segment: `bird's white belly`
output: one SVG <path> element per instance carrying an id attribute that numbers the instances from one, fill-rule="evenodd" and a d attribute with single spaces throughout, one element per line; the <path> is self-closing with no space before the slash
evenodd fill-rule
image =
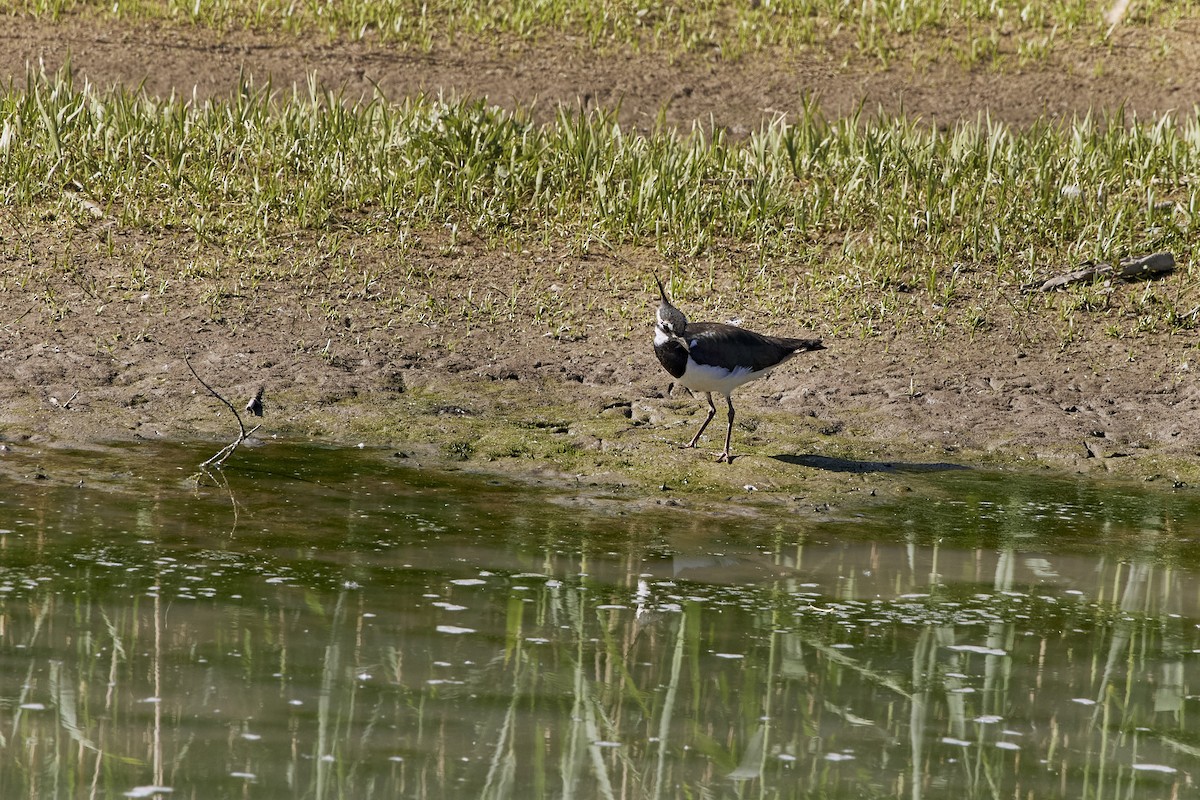
<path id="1" fill-rule="evenodd" d="M 715 366 L 698 364 L 689 357 L 684 375 L 679 381 L 684 387 L 697 392 L 714 392 L 727 395 L 739 386 L 747 382 L 764 376 L 768 371 L 753 372 L 749 367 L 740 367 L 730 370 Z"/>

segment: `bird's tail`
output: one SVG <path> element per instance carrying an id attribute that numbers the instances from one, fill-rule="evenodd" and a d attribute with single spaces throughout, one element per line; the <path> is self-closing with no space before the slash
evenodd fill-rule
<path id="1" fill-rule="evenodd" d="M 795 352 L 817 351 L 827 349 L 822 343 L 821 339 L 793 339 L 784 340 L 787 346 Z"/>

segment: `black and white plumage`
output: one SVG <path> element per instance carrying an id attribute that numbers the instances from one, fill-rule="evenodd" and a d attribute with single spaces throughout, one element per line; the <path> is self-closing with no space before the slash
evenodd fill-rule
<path id="1" fill-rule="evenodd" d="M 694 392 L 704 392 L 708 405 L 708 416 L 686 447 L 695 447 L 701 435 L 716 414 L 712 396 L 714 392 L 725 395 L 728 407 L 728 424 L 724 451 L 718 455 L 718 462 L 731 462 L 733 458 L 730 447 L 735 412 L 731 396 L 733 390 L 745 383 L 765 376 L 773 368 L 801 352 L 825 349 L 820 340 L 768 336 L 730 324 L 706 322 L 690 322 L 668 299 L 661 281 L 656 277 L 661 299 L 657 314 L 654 342 L 655 353 L 662 366 L 683 386 Z"/>

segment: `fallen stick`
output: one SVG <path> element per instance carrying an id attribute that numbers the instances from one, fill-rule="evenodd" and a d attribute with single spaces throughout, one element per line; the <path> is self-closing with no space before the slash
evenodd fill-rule
<path id="1" fill-rule="evenodd" d="M 200 465 L 201 469 L 206 470 L 210 465 L 220 469 L 228 457 L 261 426 L 256 425 L 248 431 L 245 427 L 238 411 L 234 406 L 201 378 L 190 363 L 189 357 L 185 355 L 184 360 L 185 364 L 195 377 L 206 390 L 224 404 L 234 414 L 239 430 L 238 437 Z M 255 397 L 261 405 L 261 388 Z M 262 415 L 256 411 L 256 415 Z"/>
<path id="2" fill-rule="evenodd" d="M 1106 263 L 1086 262 L 1082 268 L 1047 280 L 1036 289 L 1044 292 L 1055 290 L 1075 283 L 1104 278 L 1118 278 L 1126 280 L 1133 280 L 1147 278 L 1169 273 L 1174 270 L 1176 262 L 1173 254 L 1169 252 L 1161 252 L 1140 257 L 1122 259 L 1116 267 Z"/>

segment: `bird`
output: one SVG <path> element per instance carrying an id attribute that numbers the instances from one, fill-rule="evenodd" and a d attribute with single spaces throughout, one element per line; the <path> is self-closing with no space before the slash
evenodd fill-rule
<path id="1" fill-rule="evenodd" d="M 694 448 L 716 412 L 712 394 L 724 394 L 728 408 L 728 422 L 724 450 L 717 456 L 717 462 L 732 463 L 731 440 L 735 413 L 731 393 L 742 384 L 764 377 L 774 368 L 799 353 L 826 349 L 819 339 L 784 338 L 762 334 L 731 324 L 708 322 L 689 322 L 686 316 L 670 302 L 660 279 L 655 275 L 661 299 L 656 316 L 654 351 L 663 368 L 683 386 L 693 392 L 704 392 L 709 412 L 695 435 L 683 448 Z"/>

